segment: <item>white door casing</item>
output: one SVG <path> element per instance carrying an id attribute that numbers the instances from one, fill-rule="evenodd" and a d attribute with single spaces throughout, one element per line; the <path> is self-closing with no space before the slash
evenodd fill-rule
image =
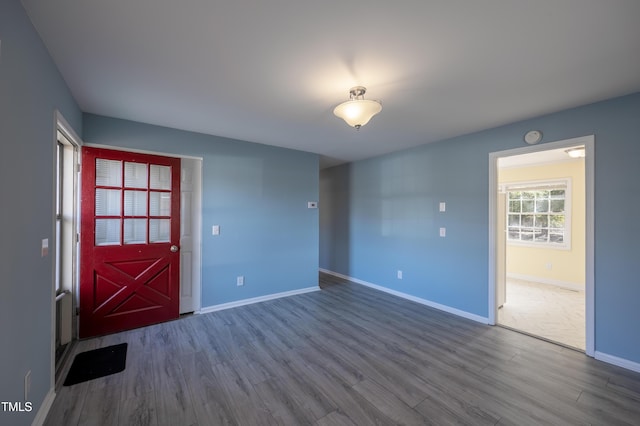
<path id="1" fill-rule="evenodd" d="M 584 230 L 586 239 L 585 266 L 585 286 L 586 348 L 585 353 L 593 358 L 596 354 L 595 347 L 595 276 L 594 265 L 595 261 L 594 242 L 595 229 L 594 214 L 594 200 L 595 138 L 592 134 L 571 139 L 497 152 L 490 152 L 489 157 L 489 208 L 489 255 L 488 304 L 489 324 L 496 325 L 498 302 L 498 248 L 498 217 L 500 213 L 498 209 L 498 158 L 554 149 L 565 148 L 577 145 L 584 145 L 586 154 L 585 167 L 586 229 Z"/>
<path id="2" fill-rule="evenodd" d="M 498 308 L 502 307 L 506 302 L 506 194 L 501 188 L 497 195 L 497 216 L 496 257 L 496 286 L 497 298 L 496 302 Z"/>
<path id="3" fill-rule="evenodd" d="M 52 305 L 51 314 L 51 374 L 50 381 L 52 390 L 55 386 L 55 375 L 56 333 L 60 332 L 60 343 L 65 344 L 76 338 L 76 317 L 73 312 L 77 304 L 78 291 L 79 261 L 78 245 L 76 237 L 79 227 L 79 178 L 78 174 L 79 150 L 83 142 L 59 111 L 55 109 L 54 116 L 53 139 L 53 146 L 57 148 L 58 140 L 62 137 L 64 148 L 63 181 L 64 193 L 62 209 L 63 217 L 63 226 L 60 234 L 54 231 L 54 257 L 63 256 L 59 266 L 57 260 L 53 266 L 52 277 L 60 276 L 60 289 L 69 292 L 66 296 L 61 294 L 62 299 L 57 302 L 56 286 L 54 281 L 51 286 L 51 301 Z M 57 191 L 55 178 L 53 179 L 54 195 Z M 60 324 L 55 320 L 58 313 L 60 314 Z M 53 155 L 55 171 L 56 155 Z M 55 219 L 52 227 L 56 229 Z M 55 330 L 59 324 L 61 329 Z"/>

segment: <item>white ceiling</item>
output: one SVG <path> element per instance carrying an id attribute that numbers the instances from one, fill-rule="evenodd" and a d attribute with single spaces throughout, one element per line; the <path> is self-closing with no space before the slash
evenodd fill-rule
<path id="1" fill-rule="evenodd" d="M 480 0 L 407 0 L 403 1 L 337 0 L 21 0 L 83 111 L 322 154 L 322 166 L 361 159 L 625 94 L 640 91 L 640 0 Z M 367 86 L 367 98 L 382 100 L 383 111 L 358 132 L 332 115 L 333 106 L 347 99 L 350 86 Z"/>

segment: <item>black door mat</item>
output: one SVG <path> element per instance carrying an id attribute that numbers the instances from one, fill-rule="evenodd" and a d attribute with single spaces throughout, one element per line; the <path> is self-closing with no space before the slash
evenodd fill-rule
<path id="1" fill-rule="evenodd" d="M 124 343 L 97 349 L 81 353 L 76 355 L 64 383 L 64 386 L 69 386 L 90 380 L 114 374 L 123 371 L 126 366 L 127 343 Z"/>

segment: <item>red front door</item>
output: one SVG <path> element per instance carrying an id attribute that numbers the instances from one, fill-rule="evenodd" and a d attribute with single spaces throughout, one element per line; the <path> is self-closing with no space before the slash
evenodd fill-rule
<path id="1" fill-rule="evenodd" d="M 82 151 L 82 180 L 80 303 L 79 334 L 81 338 L 117 332 L 179 318 L 179 285 L 180 181 L 180 159 L 160 156 L 84 147 Z"/>

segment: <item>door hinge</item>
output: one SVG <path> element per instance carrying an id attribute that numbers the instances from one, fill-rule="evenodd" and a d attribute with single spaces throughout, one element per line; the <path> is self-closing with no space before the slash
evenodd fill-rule
<path id="1" fill-rule="evenodd" d="M 75 310 L 75 315 L 78 316 L 79 314 L 79 307 L 76 307 Z"/>
<path id="2" fill-rule="evenodd" d="M 76 173 L 80 173 L 81 169 L 81 165 L 82 164 L 78 163 L 76 165 Z"/>
<path id="3" fill-rule="evenodd" d="M 80 240 L 80 234 L 78 233 L 76 233 L 76 242 L 77 244 Z"/>

